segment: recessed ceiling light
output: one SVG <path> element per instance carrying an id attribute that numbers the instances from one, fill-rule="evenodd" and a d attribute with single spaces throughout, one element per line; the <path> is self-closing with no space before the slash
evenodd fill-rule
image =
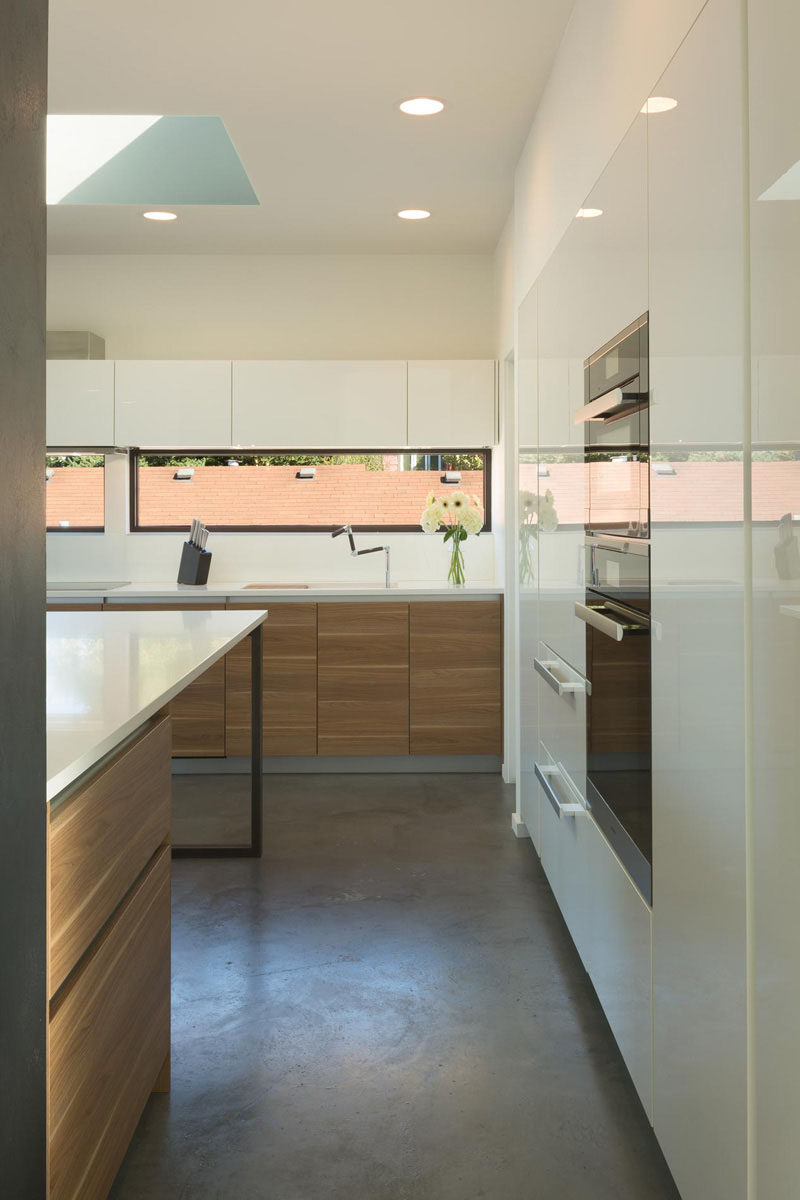
<path id="1" fill-rule="evenodd" d="M 440 112 L 444 109 L 444 103 L 436 99 L 423 97 L 418 97 L 406 100 L 400 103 L 399 107 L 401 111 L 409 115 L 418 116 L 423 116 L 434 115 Z"/>
<path id="2" fill-rule="evenodd" d="M 166 211 L 147 211 L 142 214 L 144 218 L 153 221 L 171 221 L 177 219 L 177 213 Z"/>
<path id="3" fill-rule="evenodd" d="M 428 218 L 432 215 L 428 210 L 420 209 L 405 209 L 398 211 L 397 216 L 402 219 L 410 221 L 423 220 Z"/>
<path id="4" fill-rule="evenodd" d="M 582 207 L 577 211 L 576 216 L 577 218 L 586 219 L 592 219 L 600 216 L 603 214 L 603 210 L 599 208 Z"/>
<path id="5" fill-rule="evenodd" d="M 662 113 L 674 109 L 678 103 L 676 99 L 670 97 L 658 96 L 652 96 L 647 99 L 640 112 L 647 115 Z"/>

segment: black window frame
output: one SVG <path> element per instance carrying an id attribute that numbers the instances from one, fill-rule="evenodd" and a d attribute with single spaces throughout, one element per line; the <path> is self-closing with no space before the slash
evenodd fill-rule
<path id="1" fill-rule="evenodd" d="M 378 448 L 372 447 L 311 449 L 246 447 L 210 449 L 131 447 L 129 451 L 129 533 L 186 533 L 189 525 L 141 525 L 138 520 L 138 464 L 140 456 L 195 457 L 234 457 L 237 452 L 246 457 L 277 455 L 285 457 L 297 456 L 398 455 L 414 454 L 419 455 L 482 455 L 484 463 L 484 523 L 482 532 L 491 532 L 492 464 L 492 451 L 490 447 L 447 448 L 425 447 Z M 223 525 L 209 524 L 209 531 L 216 533 L 318 533 L 331 531 L 331 524 L 315 525 Z M 407 525 L 370 524 L 353 524 L 354 533 L 422 533 L 419 523 Z M 459 484 L 443 485 L 456 490 Z"/>
<path id="2" fill-rule="evenodd" d="M 47 469 L 47 458 L 67 456 L 76 457 L 93 457 L 102 456 L 104 461 L 102 466 L 103 476 L 103 494 L 104 524 L 97 526 L 58 526 L 45 525 L 45 534 L 59 534 L 68 535 L 72 533 L 76 534 L 99 533 L 106 534 L 106 503 L 105 486 L 106 458 L 109 451 L 105 448 L 75 449 L 77 448 L 45 447 L 45 469 Z"/>

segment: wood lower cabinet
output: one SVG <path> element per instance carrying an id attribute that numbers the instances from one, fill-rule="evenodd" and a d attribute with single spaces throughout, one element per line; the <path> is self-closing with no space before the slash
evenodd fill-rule
<path id="1" fill-rule="evenodd" d="M 170 720 L 164 716 L 153 720 L 148 728 L 75 794 L 53 809 L 50 819 L 50 928 L 49 947 L 50 995 L 54 994 L 147 864 L 155 848 L 169 840 L 171 816 Z"/>
<path id="2" fill-rule="evenodd" d="M 49 1033 L 49 1195 L 52 1200 L 105 1200 L 170 1048 L 170 850 L 167 845 L 157 855 L 91 949 L 80 968 L 51 1005 Z"/>
<path id="3" fill-rule="evenodd" d="M 315 755 L 317 751 L 317 605 L 312 603 L 270 604 L 268 618 L 262 627 L 263 661 L 263 754 L 268 755 Z M 250 643 L 245 639 L 226 656 L 226 754 L 232 756 L 249 756 L 251 744 Z M 264 603 L 228 605 L 233 610 L 264 608 Z"/>
<path id="4" fill-rule="evenodd" d="M 171 746 L 169 717 L 163 713 L 146 723 L 131 741 L 50 807 L 48 829 L 49 965 L 48 988 L 48 1195 L 51 1200 L 105 1200 L 151 1091 L 168 1089 L 170 1041 L 170 850 Z"/>
<path id="5" fill-rule="evenodd" d="M 224 660 L 220 660 L 185 688 L 171 703 L 168 710 L 172 718 L 172 757 L 222 757 L 226 755 L 225 732 L 226 685 Z M 106 603 L 103 608 L 108 611 L 176 611 L 179 606 L 168 604 L 133 603 Z M 191 611 L 225 611 L 225 603 L 203 602 L 186 607 Z"/>
<path id="6" fill-rule="evenodd" d="M 325 755 L 409 754 L 409 604 L 383 602 L 351 603 L 344 602 L 318 605 L 318 754 Z"/>
<path id="7" fill-rule="evenodd" d="M 503 610 L 501 601 L 412 602 L 410 616 L 410 753 L 415 754 L 500 754 L 502 750 L 502 692 Z"/>

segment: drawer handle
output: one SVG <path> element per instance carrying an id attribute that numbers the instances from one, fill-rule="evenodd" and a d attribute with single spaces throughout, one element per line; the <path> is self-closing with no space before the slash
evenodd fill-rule
<path id="1" fill-rule="evenodd" d="M 552 777 L 556 776 L 561 779 L 561 773 L 557 767 L 549 766 L 542 767 L 539 763 L 534 763 L 535 774 L 557 815 L 561 818 L 565 816 L 574 817 L 581 815 L 585 815 L 586 811 L 584 805 L 576 801 L 563 802 L 559 797 L 551 781 Z"/>
<path id="2" fill-rule="evenodd" d="M 649 633 L 650 623 L 645 614 L 637 614 L 635 620 L 629 616 L 623 608 L 607 601 L 601 606 L 589 606 L 575 602 L 574 608 L 575 615 L 581 620 L 616 641 L 622 641 L 624 637 L 633 634 L 645 635 Z M 623 621 L 616 621 L 600 612 L 601 607 L 605 608 L 618 613 L 623 617 Z"/>
<path id="3" fill-rule="evenodd" d="M 559 696 L 568 693 L 573 693 L 583 691 L 590 691 L 587 681 L 574 681 L 567 678 L 563 678 L 555 672 L 563 672 L 561 665 L 555 660 L 544 660 L 534 657 L 534 666 L 536 671 Z"/>

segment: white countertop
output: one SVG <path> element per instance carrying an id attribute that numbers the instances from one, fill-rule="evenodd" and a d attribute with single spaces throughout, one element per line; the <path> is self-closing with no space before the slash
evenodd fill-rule
<path id="1" fill-rule="evenodd" d="M 307 587 L 282 587 L 279 583 L 263 589 L 249 588 L 242 582 L 223 582 L 199 586 L 182 585 L 161 581 L 131 583 L 115 588 L 87 583 L 85 588 L 71 584 L 69 589 L 60 588 L 57 580 L 47 583 L 48 600 L 71 601 L 106 599 L 120 601 L 150 598 L 164 600 L 235 600 L 253 602 L 292 599 L 313 601 L 321 599 L 388 600 L 431 599 L 462 600 L 503 595 L 502 586 L 488 582 L 469 583 L 457 588 L 438 581 L 397 582 L 388 590 L 381 584 L 360 583 L 352 581 L 313 582 Z M 298 581 L 288 579 L 285 583 L 302 582 L 302 575 Z"/>
<path id="2" fill-rule="evenodd" d="M 50 613 L 47 617 L 47 798 L 48 802 L 104 757 L 266 618 L 266 610 L 228 611 L 191 612 L 98 612 Z"/>

